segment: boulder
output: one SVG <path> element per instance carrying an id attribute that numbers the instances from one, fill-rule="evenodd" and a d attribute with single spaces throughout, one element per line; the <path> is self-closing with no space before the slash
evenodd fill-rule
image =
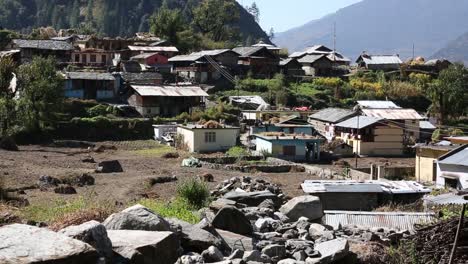
<path id="1" fill-rule="evenodd" d="M 274 245 L 269 245 L 263 248 L 262 250 L 262 254 L 264 254 L 271 258 L 276 258 L 280 259 L 284 257 L 286 255 L 286 251 L 285 246 L 276 244 L 272 244 Z"/>
<path id="2" fill-rule="evenodd" d="M 126 209 L 121 212 L 113 214 L 106 219 L 103 223 L 107 230 L 133 230 L 156 231 L 171 231 L 169 223 L 163 218 L 153 212 L 147 208 L 141 205 L 136 205 Z"/>
<path id="3" fill-rule="evenodd" d="M 319 198 L 314 196 L 306 195 L 308 196 L 302 196 L 296 197 L 292 199 L 282 206 L 279 211 L 285 215 L 293 221 L 297 221 L 301 217 L 308 217 L 311 221 L 319 219 L 323 216 L 323 211 L 321 202 Z"/>
<path id="4" fill-rule="evenodd" d="M 213 246 L 210 246 L 209 248 L 202 252 L 202 254 L 201 254 L 206 264 L 207 263 L 213 263 L 217 262 L 222 261 L 224 256 L 223 255 L 221 251 L 217 248 Z"/>
<path id="5" fill-rule="evenodd" d="M 172 229 L 177 229 L 176 226 L 180 226 L 181 242 L 182 246 L 186 251 L 201 252 L 208 249 L 212 246 L 225 250 L 229 250 L 229 246 L 227 244 L 219 235 L 217 236 L 195 225 L 176 219 L 168 219 L 168 221 L 172 227 Z"/>
<path id="6" fill-rule="evenodd" d="M 179 258 L 176 264 L 199 264 L 204 263 L 203 257 L 200 254 L 191 252 L 192 253 L 190 253 Z"/>
<path id="7" fill-rule="evenodd" d="M 209 208 L 210 206 L 210 209 L 217 211 L 221 210 L 223 207 L 230 206 L 235 207 L 237 203 L 235 201 L 227 199 L 221 198 L 218 199 L 210 203 Z"/>
<path id="8" fill-rule="evenodd" d="M 314 223 L 312 223 L 309 228 L 309 233 L 310 237 L 314 240 L 317 240 L 321 238 L 325 237 L 333 239 L 333 231 L 326 229 L 328 228 L 320 224 Z"/>
<path id="9" fill-rule="evenodd" d="M 97 173 L 118 173 L 123 172 L 123 169 L 119 161 L 117 160 L 112 160 L 108 161 L 99 162 L 98 167 L 96 170 Z"/>
<path id="10" fill-rule="evenodd" d="M 80 187 L 87 186 L 91 186 L 95 184 L 95 179 L 90 174 L 84 173 L 83 173 L 75 179 L 75 183 Z"/>
<path id="11" fill-rule="evenodd" d="M 247 250 L 253 250 L 254 246 L 252 238 L 220 229 L 215 230 L 218 232 L 223 239 L 229 246 L 232 250 L 238 249 Z"/>
<path id="12" fill-rule="evenodd" d="M 19 151 L 19 149 L 16 143 L 13 138 L 9 137 L 2 137 L 4 138 L 0 138 L 0 149 L 1 149 L 9 151 Z"/>
<path id="13" fill-rule="evenodd" d="M 141 264 L 172 264 L 177 261 L 180 251 L 180 242 L 175 233 L 169 232 L 157 232 L 133 230 L 108 230 L 108 236 L 111 241 L 114 252 L 124 261 Z"/>
<path id="14" fill-rule="evenodd" d="M 233 207 L 224 207 L 217 213 L 212 222 L 212 223 L 215 228 L 230 231 L 238 234 L 247 235 L 251 235 L 253 232 L 253 228 L 250 222 L 241 211 Z"/>
<path id="15" fill-rule="evenodd" d="M 243 259 L 242 257 L 243 261 L 249 262 L 251 261 L 258 262 L 263 262 L 262 255 L 260 251 L 256 250 L 254 250 L 250 251 L 244 252 Z"/>
<path id="16" fill-rule="evenodd" d="M 349 254 L 349 245 L 347 240 L 342 238 L 316 244 L 314 249 L 320 253 L 320 257 L 314 258 L 308 258 L 306 261 L 307 264 L 326 264 L 335 262 L 344 258 Z"/>
<path id="17" fill-rule="evenodd" d="M 63 185 L 56 187 L 54 190 L 55 193 L 60 194 L 76 194 L 77 192 L 75 188 L 69 185 Z"/>
<path id="18" fill-rule="evenodd" d="M 245 204 L 249 206 L 259 206 L 262 202 L 266 200 L 270 200 L 274 202 L 275 206 L 279 206 L 281 202 L 277 195 L 274 194 L 269 191 L 244 192 L 234 191 L 226 194 L 225 194 L 223 198 L 235 201 L 239 203 Z"/>
<path id="19" fill-rule="evenodd" d="M 79 240 L 89 244 L 95 248 L 100 254 L 110 260 L 113 254 L 112 249 L 112 244 L 109 238 L 108 238 L 106 229 L 103 225 L 96 221 L 90 221 L 79 225 L 66 227 L 58 232 L 71 238 Z"/>
<path id="20" fill-rule="evenodd" d="M 227 259 L 230 260 L 238 259 L 242 259 L 244 254 L 244 251 L 240 249 L 235 249 Z"/>
<path id="21" fill-rule="evenodd" d="M 302 261 L 298 261 L 294 259 L 283 259 L 285 260 L 281 260 L 277 263 L 280 264 L 299 264 L 306 263 Z"/>
<path id="22" fill-rule="evenodd" d="M 25 263 L 70 264 L 95 263 L 99 260 L 99 255 L 93 247 L 81 241 L 69 237 L 65 235 L 48 230 L 33 226 L 18 224 L 5 226 L 0 228 L 0 263 Z"/>

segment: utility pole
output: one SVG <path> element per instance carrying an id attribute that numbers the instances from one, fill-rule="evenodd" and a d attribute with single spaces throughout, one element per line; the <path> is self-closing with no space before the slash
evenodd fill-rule
<path id="1" fill-rule="evenodd" d="M 412 55 L 413 61 L 415 58 L 415 45 L 413 42 Z"/>

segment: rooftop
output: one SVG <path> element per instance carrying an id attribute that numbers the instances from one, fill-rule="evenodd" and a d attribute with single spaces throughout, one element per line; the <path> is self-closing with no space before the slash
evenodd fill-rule
<path id="1" fill-rule="evenodd" d="M 336 123 L 356 115 L 354 111 L 346 109 L 338 108 L 326 108 L 308 117 L 311 119 L 323 121 L 332 123 Z"/>
<path id="2" fill-rule="evenodd" d="M 158 54 L 160 53 L 144 53 L 131 57 L 131 59 L 145 59 L 153 56 Z"/>
<path id="3" fill-rule="evenodd" d="M 264 132 L 266 133 L 255 134 L 254 136 L 268 141 L 287 140 L 311 141 L 316 141 L 318 140 L 320 141 L 323 140 L 314 136 L 307 135 L 293 134 L 286 134 L 270 132 Z"/>
<path id="4" fill-rule="evenodd" d="M 137 81 L 142 81 L 146 80 L 151 81 L 162 79 L 163 79 L 162 75 L 160 73 L 156 72 L 123 72 L 122 71 L 121 76 L 124 80 L 128 82 Z"/>
<path id="5" fill-rule="evenodd" d="M 371 65 L 373 64 L 377 65 L 388 64 L 401 64 L 403 63 L 399 57 L 398 55 L 373 55 L 363 54 L 358 58 L 356 62 L 358 62 L 361 58 L 367 65 Z"/>
<path id="6" fill-rule="evenodd" d="M 316 193 L 339 192 L 350 193 L 361 192 L 377 193 L 384 192 L 394 194 L 425 193 L 430 193 L 431 190 L 416 182 L 412 181 L 360 181 L 344 180 L 340 181 L 322 180 L 306 180 L 301 186 L 304 192 L 311 194 Z"/>
<path id="7" fill-rule="evenodd" d="M 267 49 L 264 47 L 237 47 L 233 49 L 231 49 L 235 52 L 239 54 L 243 57 L 247 57 L 251 56 L 259 51 L 263 49 Z"/>
<path id="8" fill-rule="evenodd" d="M 156 46 L 128 46 L 129 50 L 135 51 L 152 52 L 178 52 L 178 50 L 177 48 L 172 46 L 168 47 Z"/>
<path id="9" fill-rule="evenodd" d="M 326 55 L 307 55 L 299 59 L 298 60 L 299 63 L 313 63 L 321 59 L 326 57 Z"/>
<path id="10" fill-rule="evenodd" d="M 115 81 L 115 77 L 111 74 L 106 72 L 66 72 L 65 74 L 65 78 L 67 79 L 86 80 L 100 80 L 111 81 Z"/>
<path id="11" fill-rule="evenodd" d="M 198 96 L 205 97 L 209 96 L 201 87 L 197 86 L 179 86 L 157 85 L 153 85 L 149 86 L 143 85 L 130 85 L 136 92 L 142 96 L 152 96 L 175 97 L 191 97 Z"/>
<path id="12" fill-rule="evenodd" d="M 464 145 L 448 153 L 440 158 L 439 159 L 438 163 L 441 164 L 451 165 L 462 166 L 468 166 L 468 145 Z"/>
<path id="13" fill-rule="evenodd" d="M 354 129 L 361 129 L 377 123 L 384 120 L 382 118 L 378 118 L 365 116 L 357 116 L 346 120 L 340 123 L 336 124 L 337 127 L 349 128 Z"/>
<path id="14" fill-rule="evenodd" d="M 19 39 L 15 39 L 14 38 L 13 43 L 20 48 L 39 49 L 48 50 L 69 51 L 73 50 L 74 49 L 73 45 L 68 42 L 64 41 L 52 40 L 29 40 Z"/>
<path id="15" fill-rule="evenodd" d="M 397 108 L 401 108 L 393 102 L 392 101 L 388 101 L 370 100 L 360 100 L 362 101 L 357 101 L 358 105 L 362 108 L 377 109 L 382 109 Z"/>
<path id="16" fill-rule="evenodd" d="M 393 108 L 389 108 L 391 109 L 362 109 L 363 114 L 369 117 L 381 118 L 389 120 L 420 120 L 424 118 L 413 109 Z"/>

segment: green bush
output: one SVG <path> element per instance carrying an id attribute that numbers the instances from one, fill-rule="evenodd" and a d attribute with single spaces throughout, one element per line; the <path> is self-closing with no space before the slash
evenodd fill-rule
<path id="1" fill-rule="evenodd" d="M 149 199 L 144 199 L 137 202 L 144 206 L 157 213 L 161 216 L 167 218 L 175 218 L 194 224 L 198 223 L 201 219 L 194 213 L 187 208 L 191 207 L 183 200 L 179 199 L 166 204 L 155 200 Z"/>
<path id="2" fill-rule="evenodd" d="M 191 208 L 195 209 L 199 209 L 205 206 L 208 202 L 210 197 L 210 193 L 207 185 L 203 182 L 195 178 L 191 178 L 191 179 L 184 181 L 177 186 L 177 196 L 188 204 Z"/>
<path id="3" fill-rule="evenodd" d="M 109 114 L 113 114 L 113 107 L 106 105 L 100 104 L 88 109 L 87 110 L 88 116 L 90 117 L 105 116 Z"/>
<path id="4" fill-rule="evenodd" d="M 226 152 L 227 157 L 228 156 L 231 157 L 241 158 L 249 155 L 249 151 L 244 148 L 239 146 L 235 146 L 231 148 Z"/>

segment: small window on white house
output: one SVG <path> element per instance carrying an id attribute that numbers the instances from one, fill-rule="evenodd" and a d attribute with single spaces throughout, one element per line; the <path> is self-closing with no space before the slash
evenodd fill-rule
<path id="1" fill-rule="evenodd" d="M 216 141 L 216 132 L 205 132 L 205 142 L 208 143 L 215 143 Z"/>

